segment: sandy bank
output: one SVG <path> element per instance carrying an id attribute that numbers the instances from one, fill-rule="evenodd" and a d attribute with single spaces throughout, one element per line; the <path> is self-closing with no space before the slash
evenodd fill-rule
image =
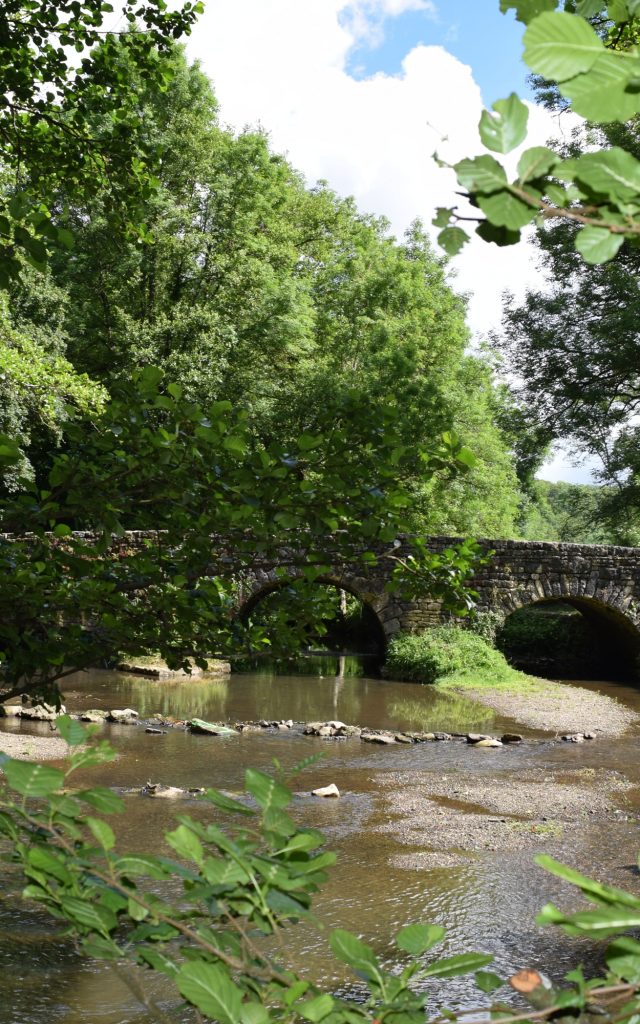
<path id="1" fill-rule="evenodd" d="M 24 734 L 18 734 L 0 733 L 0 751 L 14 759 L 39 761 L 56 759 L 63 759 L 68 753 L 67 743 L 57 735 L 47 736 L 39 736 Z"/>
<path id="2" fill-rule="evenodd" d="M 605 736 L 619 736 L 640 719 L 634 711 L 610 697 L 576 686 L 548 681 L 542 688 L 515 692 L 504 690 L 464 689 L 465 696 L 494 710 L 500 714 L 514 719 L 524 726 L 557 734 L 591 731 Z"/>

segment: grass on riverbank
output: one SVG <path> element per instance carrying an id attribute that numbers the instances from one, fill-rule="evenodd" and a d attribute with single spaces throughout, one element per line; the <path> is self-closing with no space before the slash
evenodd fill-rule
<path id="1" fill-rule="evenodd" d="M 386 664 L 386 674 L 392 678 L 434 685 L 440 690 L 500 690 L 515 693 L 540 693 L 553 689 L 547 681 L 524 673 L 510 666 L 502 654 L 481 637 L 463 628 L 453 625 L 444 625 L 416 634 L 399 634 L 390 641 Z"/>

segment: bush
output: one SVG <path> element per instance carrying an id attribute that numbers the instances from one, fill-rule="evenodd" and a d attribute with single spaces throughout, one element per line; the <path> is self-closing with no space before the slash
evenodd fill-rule
<path id="1" fill-rule="evenodd" d="M 389 644 L 385 672 L 397 679 L 427 683 L 434 683 L 450 674 L 471 671 L 501 672 L 506 665 L 504 656 L 478 635 L 456 625 L 445 625 L 430 629 L 418 634 L 399 634 L 393 637 Z"/>

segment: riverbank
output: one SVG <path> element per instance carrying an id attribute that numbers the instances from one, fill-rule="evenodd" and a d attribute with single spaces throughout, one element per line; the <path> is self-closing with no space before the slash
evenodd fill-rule
<path id="1" fill-rule="evenodd" d="M 0 752 L 16 760 L 33 760 L 37 761 L 52 760 L 59 760 L 65 758 L 68 753 L 67 742 L 57 735 L 46 736 L 40 736 L 23 733 L 10 733 L 0 732 Z"/>
<path id="2" fill-rule="evenodd" d="M 397 678 L 425 684 L 440 694 L 457 694 L 516 722 L 521 726 L 554 734 L 589 733 L 613 737 L 621 735 L 640 718 L 637 714 L 611 697 L 574 685 L 556 682 L 530 675 L 511 666 L 502 653 L 481 637 L 457 626 L 445 625 L 428 630 L 421 634 L 398 634 L 389 644 L 388 671 Z"/>
<path id="3" fill-rule="evenodd" d="M 524 677 L 533 681 L 529 688 L 521 682 L 516 690 L 479 685 L 477 679 L 469 678 L 462 682 L 454 678 L 446 683 L 443 689 L 460 693 L 502 715 L 513 719 L 522 726 L 555 734 L 591 732 L 613 738 L 621 735 L 640 719 L 636 713 L 611 697 L 574 685 L 543 680 L 533 677 Z"/>

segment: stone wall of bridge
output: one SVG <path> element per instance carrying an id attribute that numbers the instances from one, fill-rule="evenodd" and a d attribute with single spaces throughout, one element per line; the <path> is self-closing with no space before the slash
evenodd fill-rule
<path id="1" fill-rule="evenodd" d="M 597 624 L 608 624 L 623 643 L 640 645 L 640 549 L 608 546 L 505 540 L 480 542 L 483 549 L 495 552 L 471 582 L 478 595 L 478 611 L 505 615 L 533 603 L 560 601 L 573 605 Z M 369 605 L 376 615 L 387 639 L 398 631 L 417 631 L 441 623 L 445 617 L 438 602 L 426 598 L 413 602 L 403 601 L 385 591 L 386 571 L 384 561 L 366 576 L 347 572 L 328 574 L 322 581 L 347 590 Z M 275 573 L 256 573 L 246 581 L 240 599 L 242 609 L 247 610 L 279 586 Z M 428 541 L 432 550 L 440 552 L 455 543 L 457 539 L 437 537 Z"/>

